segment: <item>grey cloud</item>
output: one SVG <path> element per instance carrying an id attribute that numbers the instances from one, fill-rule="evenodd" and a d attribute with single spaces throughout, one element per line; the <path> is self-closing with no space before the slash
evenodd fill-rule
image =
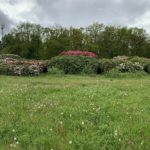
<path id="1" fill-rule="evenodd" d="M 36 0 L 36 9 L 35 7 L 34 12 L 38 17 L 42 24 L 42 20 L 46 22 L 52 23 L 57 23 L 69 26 L 71 25 L 76 26 L 84 26 L 96 21 L 106 24 L 111 24 L 126 25 L 134 23 L 137 19 L 138 18 L 145 14 L 149 9 L 150 5 L 150 1 L 148 0 L 139 0 L 141 1 L 133 0 L 94 0 L 90 1 L 84 0 L 49 0 Z"/>
<path id="2" fill-rule="evenodd" d="M 0 25 L 5 25 L 5 32 L 8 32 L 9 31 L 11 27 L 14 23 L 9 17 L 10 16 L 8 16 L 3 12 L 0 10 Z"/>
<path id="3" fill-rule="evenodd" d="M 46 26 L 52 25 L 55 23 L 60 24 L 66 26 L 86 26 L 93 23 L 94 22 L 98 22 L 106 24 L 120 25 L 124 25 L 126 26 L 134 24 L 136 24 L 139 18 L 143 17 L 147 12 L 150 12 L 149 7 L 150 9 L 150 0 L 97 0 L 29 0 L 33 2 L 34 2 L 35 5 L 33 9 L 29 12 L 25 12 L 21 14 L 21 15 L 25 20 L 37 23 L 39 23 Z M 13 5 L 20 2 L 20 0 L 4 0 L 7 1 L 13 8 Z M 21 0 L 27 3 L 30 2 L 27 0 Z"/>

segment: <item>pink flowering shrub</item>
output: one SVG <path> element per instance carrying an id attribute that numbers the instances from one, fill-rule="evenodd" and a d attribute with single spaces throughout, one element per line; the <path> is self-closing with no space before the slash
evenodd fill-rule
<path id="1" fill-rule="evenodd" d="M 93 57 L 97 57 L 97 55 L 95 53 L 86 51 L 74 50 L 70 50 L 68 51 L 64 51 L 60 53 L 60 55 L 71 56 L 82 56 Z"/>
<path id="2" fill-rule="evenodd" d="M 45 61 L 29 60 L 21 60 L 11 59 L 13 58 L 9 59 L 7 57 L 6 59 L 2 59 L 0 62 L 0 74 L 7 75 L 12 75 L 25 76 L 29 75 L 32 76 L 36 76 L 40 74 L 40 73 L 47 72 L 47 63 Z"/>

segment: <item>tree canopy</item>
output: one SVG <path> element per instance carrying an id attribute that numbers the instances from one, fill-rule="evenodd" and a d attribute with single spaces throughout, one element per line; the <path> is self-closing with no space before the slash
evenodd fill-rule
<path id="1" fill-rule="evenodd" d="M 28 23 L 21 23 L 10 32 L 3 37 L 3 42 L 0 42 L 0 53 L 10 53 L 17 54 L 23 57 L 31 59 L 48 59 L 52 57 L 57 55 L 63 51 L 72 50 L 79 50 L 95 52 L 99 57 L 110 58 L 117 56 L 124 55 L 129 56 L 133 56 L 150 57 L 150 38 L 144 29 L 138 28 L 131 28 L 116 26 L 106 26 L 102 24 L 98 23 L 94 23 L 84 28 L 73 28 L 75 27 L 66 28 L 59 25 L 48 27 L 43 27 L 40 25 Z"/>

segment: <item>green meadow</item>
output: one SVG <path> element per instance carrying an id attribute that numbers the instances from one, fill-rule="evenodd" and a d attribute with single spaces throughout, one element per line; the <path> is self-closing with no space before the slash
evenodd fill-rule
<path id="1" fill-rule="evenodd" d="M 96 76 L 54 75 L 44 74 L 37 77 L 26 77 L 4 76 L 0 76 L 0 150 L 61 150 L 150 150 L 150 76 L 147 75 L 139 77 L 131 77 L 133 76 L 118 78 L 107 77 L 102 75 Z"/>

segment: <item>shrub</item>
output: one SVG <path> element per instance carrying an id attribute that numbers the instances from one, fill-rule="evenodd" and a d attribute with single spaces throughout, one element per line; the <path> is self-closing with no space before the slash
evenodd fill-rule
<path id="1" fill-rule="evenodd" d="M 95 53 L 86 51 L 74 50 L 70 50 L 68 51 L 64 51 L 60 53 L 60 55 L 69 56 L 82 56 L 93 57 L 97 57 L 97 55 Z"/>
<path id="2" fill-rule="evenodd" d="M 1 63 L 0 66 L 0 74 L 5 75 L 13 75 L 14 74 L 13 67 L 12 65 L 9 65 Z"/>
<path id="3" fill-rule="evenodd" d="M 144 69 L 145 72 L 150 73 L 150 68 L 149 70 L 150 63 L 150 59 L 145 58 L 141 57 L 133 57 L 129 60 L 134 63 L 137 62 L 141 64 L 139 65 L 142 65 Z"/>
<path id="4" fill-rule="evenodd" d="M 144 67 L 138 62 L 134 62 L 134 63 L 130 61 L 127 61 L 127 62 L 119 64 L 117 67 L 117 69 L 121 72 L 131 72 L 144 71 Z"/>
<path id="5" fill-rule="evenodd" d="M 11 75 L 24 76 L 28 75 L 33 76 L 39 75 L 40 71 L 38 66 L 30 65 L 20 65 L 8 64 L 2 63 L 4 64 L 0 64 L 0 74 L 5 75 Z"/>
<path id="6" fill-rule="evenodd" d="M 148 63 L 144 66 L 144 71 L 148 73 L 149 75 L 150 73 L 150 62 Z"/>
<path id="7" fill-rule="evenodd" d="M 112 60 L 119 60 L 117 61 L 124 60 L 128 60 L 130 58 L 127 56 L 117 56 L 112 58 L 114 59 Z"/>
<path id="8" fill-rule="evenodd" d="M 63 56 L 58 56 L 53 58 L 49 61 L 48 65 L 50 69 L 51 68 L 55 67 L 59 69 L 64 71 L 65 74 L 78 74 L 82 72 L 87 67 L 95 73 L 97 73 L 98 63 L 97 59 L 83 56 L 69 56 L 71 57 Z"/>
<path id="9" fill-rule="evenodd" d="M 9 75 L 13 75 L 24 76 L 28 75 L 32 76 L 36 76 L 43 72 L 47 72 L 47 64 L 45 62 L 33 61 L 17 61 L 19 60 L 12 61 L 8 60 L 10 61 L 2 61 L 0 64 L 0 74 Z"/>
<path id="10" fill-rule="evenodd" d="M 20 59 L 22 58 L 18 55 L 12 54 L 1 54 L 0 57 L 0 59 L 8 59 L 6 58 L 15 59 Z"/>
<path id="11" fill-rule="evenodd" d="M 105 73 L 114 68 L 115 68 L 116 64 L 115 63 L 112 59 L 100 59 L 98 62 L 98 73 Z"/>

